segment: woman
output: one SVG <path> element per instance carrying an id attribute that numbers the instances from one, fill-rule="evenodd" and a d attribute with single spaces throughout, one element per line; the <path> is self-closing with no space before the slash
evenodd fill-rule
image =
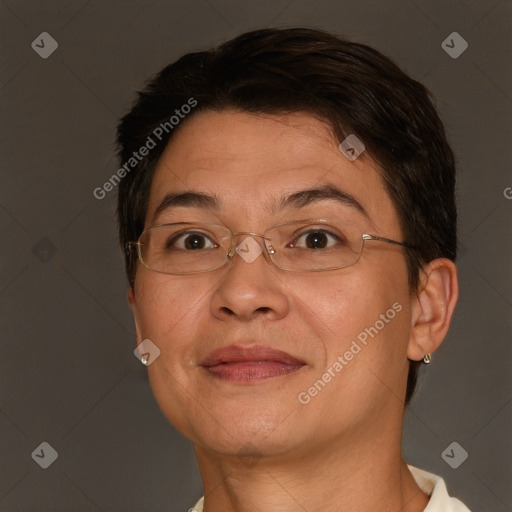
<path id="1" fill-rule="evenodd" d="M 152 389 L 165 417 L 194 444 L 205 493 L 192 510 L 212 512 L 307 511 L 468 511 L 460 501 L 449 497 L 442 479 L 406 464 L 400 453 L 404 410 L 413 393 L 419 365 L 429 360 L 446 336 L 457 300 L 455 174 L 454 159 L 440 120 L 424 87 L 375 50 L 314 29 L 270 29 L 247 33 L 212 50 L 185 55 L 154 78 L 119 125 L 118 140 L 121 161 L 118 210 L 120 241 L 127 254 L 128 298 L 135 318 L 138 356 L 147 367 Z"/>

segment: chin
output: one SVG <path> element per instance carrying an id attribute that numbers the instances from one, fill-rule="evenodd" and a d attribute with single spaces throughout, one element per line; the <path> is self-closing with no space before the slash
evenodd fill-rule
<path id="1" fill-rule="evenodd" d="M 249 410 L 245 408 L 236 413 L 222 414 L 217 410 L 214 417 L 205 412 L 200 419 L 196 421 L 188 422 L 187 427 L 180 430 L 182 434 L 196 444 L 221 454 L 236 456 L 250 456 L 277 455 L 293 448 L 293 444 L 297 441 L 297 421 L 290 421 L 294 415 L 288 415 L 290 411 L 278 411 L 272 412 L 261 410 Z"/>

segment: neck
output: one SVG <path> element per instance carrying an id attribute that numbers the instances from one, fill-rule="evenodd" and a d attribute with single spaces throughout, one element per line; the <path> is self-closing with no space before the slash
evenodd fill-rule
<path id="1" fill-rule="evenodd" d="M 310 512 L 338 512 L 349 511 L 368 512 L 378 510 L 382 512 L 422 512 L 427 504 L 429 499 L 418 487 L 401 456 L 400 449 L 401 432 L 393 437 L 393 442 L 382 441 L 390 437 L 381 428 L 371 443 L 368 436 L 349 435 L 321 446 L 313 446 L 308 449 L 296 449 L 290 454 L 256 457 L 230 457 L 220 456 L 196 446 L 196 452 L 204 486 L 206 512 L 285 512 L 306 510 Z"/>

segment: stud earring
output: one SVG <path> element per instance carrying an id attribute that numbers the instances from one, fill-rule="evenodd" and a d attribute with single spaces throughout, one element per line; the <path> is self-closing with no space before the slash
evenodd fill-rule
<path id="1" fill-rule="evenodd" d="M 432 358 L 431 353 L 427 353 L 423 358 L 423 362 L 426 364 L 429 364 L 431 362 Z"/>

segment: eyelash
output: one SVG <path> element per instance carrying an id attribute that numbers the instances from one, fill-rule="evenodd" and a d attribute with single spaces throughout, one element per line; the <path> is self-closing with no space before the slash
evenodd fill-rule
<path id="1" fill-rule="evenodd" d="M 312 234 L 319 233 L 324 234 L 332 239 L 337 243 L 343 243 L 345 240 L 332 232 L 323 228 L 311 228 L 306 231 L 304 231 L 293 236 L 292 242 L 288 243 L 286 247 L 292 248 L 293 247 L 298 247 L 297 240 Z M 186 237 L 197 235 L 198 236 L 203 237 L 211 243 L 214 246 L 207 249 L 219 248 L 219 244 L 213 240 L 210 236 L 202 232 L 196 231 L 185 231 L 174 235 L 173 237 L 166 241 L 165 248 L 168 249 L 175 248 L 174 245 L 178 241 L 187 239 Z M 187 250 L 180 247 L 179 250 Z"/>
<path id="2" fill-rule="evenodd" d="M 220 246 L 215 242 L 209 236 L 204 233 L 196 231 L 187 231 L 179 233 L 172 236 L 170 239 L 166 241 L 165 248 L 168 249 L 172 248 L 173 244 L 175 244 L 177 240 L 183 239 L 189 236 L 198 235 L 204 237 L 210 241 L 215 247 L 212 248 L 215 248 Z"/>
<path id="3" fill-rule="evenodd" d="M 328 230 L 321 228 L 313 228 L 298 234 L 295 238 L 294 236 L 294 241 L 288 245 L 292 246 L 297 243 L 295 242 L 302 237 L 312 234 L 317 233 L 321 233 L 333 238 L 338 242 L 344 242 L 344 239 Z"/>

